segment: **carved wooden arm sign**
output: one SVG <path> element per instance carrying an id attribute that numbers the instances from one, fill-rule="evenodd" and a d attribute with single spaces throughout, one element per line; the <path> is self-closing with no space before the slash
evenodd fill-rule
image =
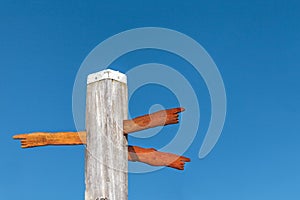
<path id="1" fill-rule="evenodd" d="M 15 139 L 21 140 L 21 148 L 27 148 L 51 145 L 81 145 L 86 144 L 86 131 L 80 132 L 61 132 L 53 133 L 43 132 L 39 132 L 27 134 L 21 134 L 13 136 L 14 140 Z M 170 153 L 160 152 L 153 148 L 144 148 L 136 146 L 128 146 L 128 159 L 129 161 L 146 163 L 153 166 L 165 166 L 173 168 L 180 170 L 183 170 L 186 162 L 190 162 L 190 159 L 185 157 Z M 184 111 L 184 108 L 172 108 L 174 109 L 163 110 L 150 114 L 138 117 L 131 120 L 123 120 L 123 130 L 124 134 L 127 134 L 151 128 L 159 126 L 164 126 L 172 124 L 177 124 L 179 121 L 178 117 L 180 112 Z"/>

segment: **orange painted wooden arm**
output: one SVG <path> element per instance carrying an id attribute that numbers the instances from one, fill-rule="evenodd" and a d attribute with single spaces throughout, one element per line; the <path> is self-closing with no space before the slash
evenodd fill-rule
<path id="1" fill-rule="evenodd" d="M 137 162 L 141 162 L 154 166 L 165 166 L 173 168 L 180 170 L 184 170 L 184 166 L 186 162 L 190 162 L 190 159 L 186 157 L 170 153 L 160 152 L 153 148 L 144 148 L 136 146 L 129 146 L 128 149 L 128 160 L 130 161 Z"/>
<path id="2" fill-rule="evenodd" d="M 27 134 L 21 134 L 13 136 L 13 139 L 17 139 L 21 140 L 21 147 L 24 148 L 28 148 L 41 146 L 54 145 L 79 145 L 86 144 L 86 133 L 87 132 L 84 131 L 80 132 L 59 132 L 55 133 L 43 132 L 39 132 Z"/>
<path id="3" fill-rule="evenodd" d="M 163 110 L 150 114 L 138 117 L 131 120 L 124 120 L 123 126 L 124 130 L 124 134 L 126 134 L 151 128 L 159 126 L 163 126 L 178 123 L 179 121 L 178 116 L 179 118 L 179 113 L 184 111 L 186 109 L 182 108 L 172 108 L 174 109 Z"/>

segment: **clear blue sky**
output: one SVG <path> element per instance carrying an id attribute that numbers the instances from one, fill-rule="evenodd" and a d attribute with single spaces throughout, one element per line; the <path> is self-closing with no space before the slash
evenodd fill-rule
<path id="1" fill-rule="evenodd" d="M 224 199 L 233 200 L 300 199 L 300 133 L 300 111 L 299 107 L 300 97 L 300 55 L 300 2 L 295 0 L 253 1 L 190 1 L 186 2 L 174 1 L 56 1 L 24 1 L 2 0 L 0 4 L 0 55 L 1 59 L 0 76 L 0 117 L 1 121 L 0 132 L 0 199 L 11 200 L 19 199 L 34 200 L 66 199 L 79 200 L 84 199 L 84 147 L 49 147 L 21 150 L 19 142 L 11 140 L 14 134 L 37 131 L 66 131 L 75 130 L 72 113 L 72 92 L 76 73 L 87 54 L 98 44 L 110 36 L 129 29 L 148 26 L 165 27 L 185 33 L 200 43 L 209 53 L 217 65 L 223 78 L 227 93 L 228 107 L 226 122 L 221 138 L 209 156 L 200 161 L 198 154 L 210 117 L 209 96 L 203 80 L 191 76 L 202 102 L 201 114 L 202 118 L 197 136 L 185 155 L 192 159 L 183 172 L 167 168 L 150 173 L 129 175 L 129 200 L 167 199 L 216 200 Z M 152 104 L 161 104 L 167 107 L 177 106 L 176 98 L 166 88 L 150 85 L 138 90 L 130 103 L 130 110 L 135 115 L 147 113 Z M 138 64 L 157 62 L 177 67 L 184 66 L 184 61 L 162 52 L 149 50 L 133 53 L 116 60 L 113 67 L 125 72 Z M 158 135 L 146 140 L 131 138 L 130 143 L 137 145 L 158 148 L 171 139 L 178 126 L 164 128 Z M 184 115 L 188 116 L 193 110 L 187 110 Z M 156 98 L 148 98 L 155 93 Z"/>

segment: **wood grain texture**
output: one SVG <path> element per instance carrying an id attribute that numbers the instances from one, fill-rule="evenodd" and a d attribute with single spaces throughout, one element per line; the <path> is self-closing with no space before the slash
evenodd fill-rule
<path id="1" fill-rule="evenodd" d="M 123 133 L 123 120 L 127 118 L 127 108 L 128 104 L 127 99 L 127 84 L 110 79 L 105 79 L 89 84 L 87 87 L 86 118 L 87 139 L 86 158 L 85 184 L 86 184 L 85 200 L 107 199 L 112 200 L 128 200 L 128 165 L 127 158 L 128 160 L 127 140 Z"/>
<path id="2" fill-rule="evenodd" d="M 45 132 L 38 132 L 27 134 L 20 134 L 13 136 L 13 139 L 16 139 L 21 140 L 21 147 L 24 148 L 29 148 L 41 146 L 54 145 L 79 145 L 86 144 L 86 133 L 87 132 L 84 131 L 80 132 L 59 132 L 55 133 Z"/>

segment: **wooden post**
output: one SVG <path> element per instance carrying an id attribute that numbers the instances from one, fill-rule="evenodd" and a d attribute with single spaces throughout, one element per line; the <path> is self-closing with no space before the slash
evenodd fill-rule
<path id="1" fill-rule="evenodd" d="M 127 79 L 126 75 L 112 70 L 105 70 L 88 76 L 87 96 L 86 105 L 86 120 L 87 138 L 85 180 L 86 187 L 85 200 L 128 200 L 128 161 L 127 140 L 123 133 L 123 120 L 127 119 L 128 109 Z"/>

